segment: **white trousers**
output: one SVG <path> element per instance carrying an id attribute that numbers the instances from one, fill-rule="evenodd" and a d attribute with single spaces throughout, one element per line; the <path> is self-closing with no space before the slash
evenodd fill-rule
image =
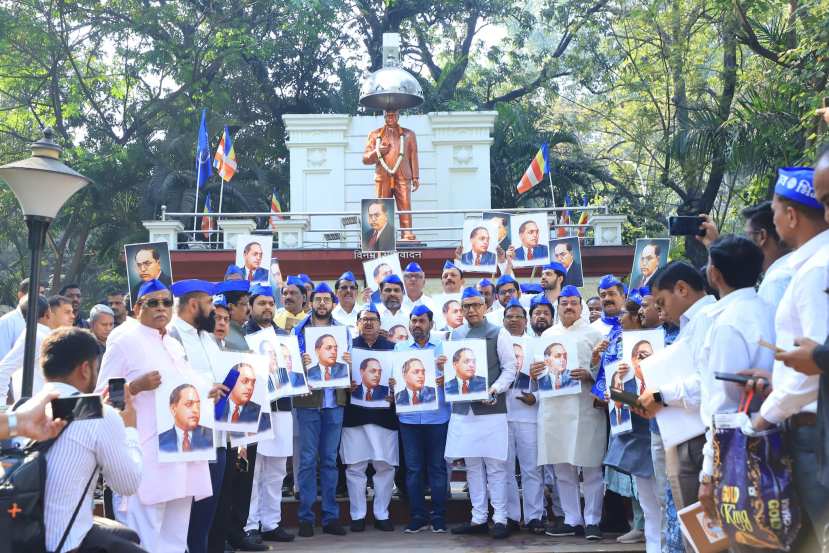
<path id="1" fill-rule="evenodd" d="M 653 477 L 647 478 L 634 476 L 638 496 L 638 500 L 644 514 L 645 520 L 645 526 L 644 530 L 646 542 L 646 553 L 660 553 L 661 549 L 661 513 L 657 496 L 656 485 L 656 481 Z"/>
<path id="2" fill-rule="evenodd" d="M 350 505 L 350 516 L 353 521 L 366 518 L 367 508 L 366 492 L 367 482 L 366 470 L 370 462 L 374 468 L 375 472 L 373 478 L 374 493 L 373 508 L 374 520 L 387 520 L 389 516 L 388 508 L 391 500 L 394 482 L 395 467 L 383 461 L 373 460 L 349 465 L 346 468 L 347 485 Z"/>
<path id="3" fill-rule="evenodd" d="M 584 510 L 582 514 L 579 481 L 579 467 L 566 463 L 554 465 L 558 492 L 566 524 L 573 526 L 596 525 L 600 523 L 602 513 L 604 490 L 603 472 L 601 467 L 581 467 L 582 474 L 584 497 Z"/>
<path id="4" fill-rule="evenodd" d="M 261 532 L 268 532 L 278 527 L 281 521 L 282 484 L 286 475 L 287 457 L 271 457 L 257 453 L 252 486 L 249 513 L 245 527 L 245 531 L 257 530 L 261 524 Z"/>
<path id="5" fill-rule="evenodd" d="M 506 524 L 507 520 L 505 492 L 506 469 L 504 461 L 486 457 L 465 457 L 466 474 L 472 508 L 472 516 L 471 523 L 476 524 L 487 523 L 489 511 L 487 501 L 487 494 L 494 512 L 492 522 Z"/>
<path id="6" fill-rule="evenodd" d="M 508 454 L 505 466 L 506 473 L 505 477 L 507 510 L 507 518 L 521 522 L 521 502 L 523 498 L 524 523 L 542 518 L 544 506 L 544 493 L 542 471 L 537 465 L 537 427 L 536 423 L 511 421 L 508 425 Z M 514 471 L 516 456 L 520 465 L 522 489 L 520 494 L 518 484 Z"/>
<path id="7" fill-rule="evenodd" d="M 551 503 L 552 513 L 554 517 L 562 517 L 565 515 L 561 505 L 560 494 L 557 488 L 557 480 L 554 468 L 554 465 L 548 465 L 550 464 L 541 466 L 543 477 L 544 485 L 549 488 L 551 497 Z"/>
<path id="8" fill-rule="evenodd" d="M 153 553 L 183 553 L 187 548 L 187 539 L 191 507 L 193 500 L 192 496 L 155 504 L 146 505 L 141 502 L 136 494 L 129 498 L 128 509 L 125 515 L 125 524 L 138 533 L 142 548 Z"/>

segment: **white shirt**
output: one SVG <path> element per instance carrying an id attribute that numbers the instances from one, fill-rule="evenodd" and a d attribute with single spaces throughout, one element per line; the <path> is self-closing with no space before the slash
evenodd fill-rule
<path id="1" fill-rule="evenodd" d="M 356 335 L 357 318 L 360 308 L 355 302 L 355 304 L 350 313 L 345 311 L 339 302 L 332 311 L 332 317 L 340 324 L 351 328 L 353 333 Z"/>
<path id="2" fill-rule="evenodd" d="M 5 405 L 10 384 L 13 380 L 14 398 L 20 400 L 22 388 L 22 372 L 24 359 L 26 334 L 24 330 L 17 338 L 12 348 L 0 362 L 0 405 Z M 36 329 L 34 368 L 32 395 L 38 393 L 44 385 L 44 379 L 39 360 L 41 345 L 44 339 L 51 333 L 51 328 L 38 322 Z"/>
<path id="3" fill-rule="evenodd" d="M 791 252 L 774 261 L 768 268 L 758 289 L 758 294 L 772 309 L 776 310 L 793 276 L 793 271 L 789 264 Z"/>
<path id="4" fill-rule="evenodd" d="M 733 373 L 753 368 L 771 370 L 774 354 L 771 350 L 758 346 L 761 339 L 774 344 L 774 332 L 773 317 L 765 301 L 760 298 L 752 287 L 735 290 L 705 310 L 711 322 L 698 358 L 706 363 L 702 365 L 700 384 L 700 415 L 705 426 L 709 427 L 704 448 L 703 474 L 713 475 L 713 435 L 711 430 L 713 414 L 737 412 L 743 388 L 738 385 L 715 379 L 716 372 Z"/>
<path id="5" fill-rule="evenodd" d="M 25 329 L 25 322 L 22 312 L 19 307 L 15 307 L 13 310 L 0 317 L 0 359 L 4 358 L 12 348 L 19 335 L 23 333 Z"/>
<path id="6" fill-rule="evenodd" d="M 829 230 L 825 230 L 808 241 L 790 255 L 788 263 L 794 274 L 791 281 L 776 311 L 775 320 L 776 344 L 783 349 L 794 349 L 794 339 L 804 336 L 822 344 L 829 333 L 829 295 L 825 291 L 829 286 Z M 772 384 L 773 390 L 763 403 L 760 413 L 765 420 L 778 424 L 791 416 L 803 411 L 816 413 L 819 375 L 808 376 L 801 374 L 777 361 L 774 365 Z"/>
<path id="7" fill-rule="evenodd" d="M 89 477 L 100 467 L 106 482 L 116 493 L 127 496 L 136 493 L 142 478 L 142 457 L 136 428 L 125 428 L 120 416 L 113 408 L 104 405 L 103 418 L 78 421 L 70 423 L 46 454 L 47 468 L 44 495 L 45 544 L 48 552 L 56 549 L 74 511 L 79 502 Z M 93 525 L 93 492 L 96 484 L 94 478 L 87 491 L 80 509 L 62 550 L 67 551 L 77 549 Z M 67 384 L 54 382 L 46 384 L 46 388 L 52 388 L 65 397 L 78 393 L 77 389 Z"/>
<path id="8" fill-rule="evenodd" d="M 188 361 L 193 369 L 211 383 L 223 381 L 225 375 L 217 375 L 210 359 L 217 359 L 216 354 L 221 352 L 216 342 L 208 332 L 200 332 L 194 327 L 182 319 L 175 317 L 168 327 L 173 326 L 178 331 Z"/>
<path id="9" fill-rule="evenodd" d="M 123 323 L 122 323 L 113 329 L 108 336 L 106 345 L 109 347 L 118 340 L 121 336 L 132 328 L 136 325 L 140 324 L 138 320 L 132 317 L 127 316 Z"/>
<path id="10" fill-rule="evenodd" d="M 708 312 L 717 302 L 713 295 L 707 295 L 694 302 L 680 317 L 680 331 L 676 341 L 685 340 L 693 356 L 694 361 L 693 366 L 698 368 L 683 379 L 662 386 L 659 390 L 662 395 L 664 402 L 670 406 L 697 409 L 700 405 L 700 369 L 706 362 L 700 359 L 700 355 L 706 336 L 711 324 L 711 318 Z"/>
<path id="11" fill-rule="evenodd" d="M 423 305 L 430 309 L 434 315 L 435 309 L 434 303 L 430 296 L 423 294 L 416 300 L 410 299 L 408 295 L 404 294 L 402 305 L 402 309 L 406 310 L 407 312 L 411 312 L 416 306 Z"/>
<path id="12" fill-rule="evenodd" d="M 401 325 L 408 330 L 409 318 L 409 312 L 402 307 L 394 314 L 381 303 L 377 303 L 376 307 L 380 315 L 381 324 L 381 328 L 388 331 L 394 326 Z"/>

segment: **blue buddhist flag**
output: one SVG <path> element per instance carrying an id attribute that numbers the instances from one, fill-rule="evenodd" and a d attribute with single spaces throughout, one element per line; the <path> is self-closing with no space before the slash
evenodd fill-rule
<path id="1" fill-rule="evenodd" d="M 198 145 L 196 155 L 197 188 L 201 189 L 212 174 L 212 170 L 210 160 L 210 152 L 206 122 L 206 109 L 203 108 L 198 138 Z"/>

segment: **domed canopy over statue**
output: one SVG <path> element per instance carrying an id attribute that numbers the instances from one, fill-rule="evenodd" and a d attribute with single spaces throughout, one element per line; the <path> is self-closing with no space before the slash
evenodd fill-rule
<path id="1" fill-rule="evenodd" d="M 398 110 L 419 106 L 423 101 L 422 88 L 412 74 L 400 67 L 400 35 L 395 33 L 385 33 L 383 37 L 383 67 L 369 75 L 361 87 L 360 104 L 366 107 L 384 110 L 384 126 L 369 133 L 363 159 L 364 165 L 375 165 L 375 187 L 377 198 L 395 198 L 398 211 L 411 211 L 411 193 L 419 189 L 419 168 L 415 133 L 398 125 Z M 415 236 L 410 229 L 412 219 L 410 214 L 399 214 L 402 231 L 402 240 L 415 240 Z"/>

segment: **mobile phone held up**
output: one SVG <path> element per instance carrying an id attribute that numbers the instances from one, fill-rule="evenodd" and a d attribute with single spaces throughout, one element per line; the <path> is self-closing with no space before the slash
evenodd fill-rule
<path id="1" fill-rule="evenodd" d="M 84 394 L 55 399 L 51 401 L 52 413 L 54 418 L 59 418 L 66 421 L 77 421 L 103 418 L 103 406 L 100 394 Z"/>
<path id="2" fill-rule="evenodd" d="M 700 227 L 704 222 L 703 218 L 699 216 L 671 216 L 669 219 L 669 234 L 672 236 L 705 236 L 705 230 Z"/>
<path id="3" fill-rule="evenodd" d="M 126 383 L 125 378 L 111 378 L 108 382 L 109 401 L 112 407 L 120 411 L 125 410 L 125 393 L 124 391 Z"/>

